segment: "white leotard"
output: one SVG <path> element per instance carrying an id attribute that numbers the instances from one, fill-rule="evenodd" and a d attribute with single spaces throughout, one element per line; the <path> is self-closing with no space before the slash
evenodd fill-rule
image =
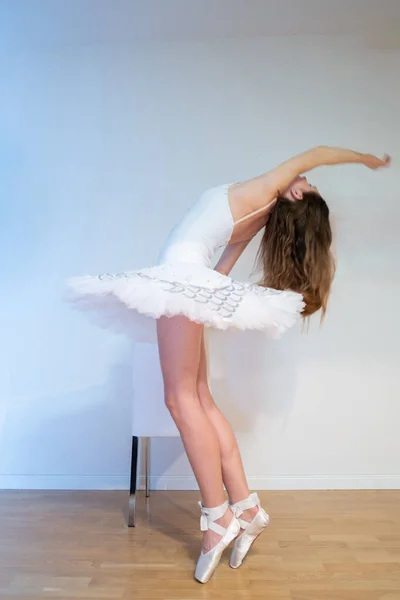
<path id="1" fill-rule="evenodd" d="M 159 255 L 159 264 L 170 263 L 179 263 L 183 262 L 199 264 L 210 267 L 211 260 L 215 252 L 229 243 L 235 224 L 233 220 L 228 198 L 228 191 L 231 184 L 224 184 L 212 188 L 203 193 L 197 202 L 192 206 L 181 220 L 173 229 L 167 239 Z"/>

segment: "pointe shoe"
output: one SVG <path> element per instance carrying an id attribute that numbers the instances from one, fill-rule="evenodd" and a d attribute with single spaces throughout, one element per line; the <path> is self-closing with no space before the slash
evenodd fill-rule
<path id="1" fill-rule="evenodd" d="M 257 494 L 253 493 L 246 499 L 231 505 L 231 509 L 238 518 L 241 527 L 244 531 L 237 537 L 231 555 L 229 564 L 233 569 L 240 567 L 251 546 L 258 536 L 262 533 L 269 523 L 269 515 L 261 508 L 259 498 Z M 259 509 L 252 521 L 248 522 L 240 518 L 244 511 L 256 507 L 257 505 Z"/>
<path id="2" fill-rule="evenodd" d="M 195 571 L 195 577 L 200 583 L 205 583 L 210 579 L 220 560 L 222 553 L 229 544 L 238 534 L 240 530 L 240 524 L 234 513 L 231 521 L 227 528 L 225 528 L 215 522 L 225 514 L 229 507 L 228 501 L 220 506 L 213 508 L 207 508 L 203 507 L 200 501 L 201 513 L 200 527 L 203 532 L 210 529 L 222 536 L 216 546 L 206 553 L 201 552 Z"/>

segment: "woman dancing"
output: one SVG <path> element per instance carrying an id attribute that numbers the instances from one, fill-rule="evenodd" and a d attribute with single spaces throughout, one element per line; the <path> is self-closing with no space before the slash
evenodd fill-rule
<path id="1" fill-rule="evenodd" d="M 69 281 L 74 300 L 112 314 L 115 322 L 130 329 L 133 317 L 143 315 L 156 329 L 167 406 L 177 426 L 201 492 L 201 529 L 204 533 L 202 547 L 194 578 L 203 583 L 208 581 L 218 564 L 225 548 L 235 539 L 230 561 L 232 569 L 240 566 L 254 541 L 268 525 L 269 517 L 260 504 L 257 494 L 249 492 L 237 442 L 231 427 L 214 402 L 209 388 L 204 340 L 204 326 L 219 328 L 259 329 L 277 338 L 301 317 L 307 317 L 320 310 L 325 313 L 334 272 L 334 263 L 331 251 L 332 238 L 328 207 L 316 189 L 303 175 L 318 166 L 357 163 L 376 169 L 389 166 L 390 158 L 385 155 L 383 159 L 345 149 L 322 146 L 303 152 L 266 173 L 247 181 L 214 187 L 206 191 L 172 231 L 163 248 L 157 266 L 136 271 L 77 278 Z M 229 277 L 229 273 L 249 242 L 264 227 L 259 252 L 263 275 L 259 285 L 237 282 Z M 210 265 L 214 254 L 221 246 L 225 248 L 215 268 Z"/>

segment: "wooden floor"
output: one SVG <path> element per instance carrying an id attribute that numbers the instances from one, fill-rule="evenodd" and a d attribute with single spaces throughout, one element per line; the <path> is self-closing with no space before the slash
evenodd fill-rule
<path id="1" fill-rule="evenodd" d="M 200 540 L 197 492 L 154 492 L 148 502 L 140 493 L 137 528 L 128 530 L 126 523 L 127 493 L 116 492 L 0 492 L 0 598 L 31 600 L 49 598 L 77 599 L 194 600 L 201 599 L 232 600 L 400 600 L 400 492 L 264 492 L 259 495 L 273 518 L 269 530 L 257 542 L 243 567 L 235 571 L 229 568 L 227 551 L 212 581 L 205 585 L 193 581 L 193 569 L 198 555 Z"/>

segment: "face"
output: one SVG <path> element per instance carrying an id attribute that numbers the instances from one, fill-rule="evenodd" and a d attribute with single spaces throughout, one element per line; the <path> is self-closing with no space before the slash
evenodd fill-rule
<path id="1" fill-rule="evenodd" d="M 318 189 L 314 186 L 309 183 L 306 177 L 302 176 L 298 176 L 287 188 L 282 195 L 287 199 L 293 201 L 301 200 L 304 193 L 309 192 L 319 193 Z"/>

